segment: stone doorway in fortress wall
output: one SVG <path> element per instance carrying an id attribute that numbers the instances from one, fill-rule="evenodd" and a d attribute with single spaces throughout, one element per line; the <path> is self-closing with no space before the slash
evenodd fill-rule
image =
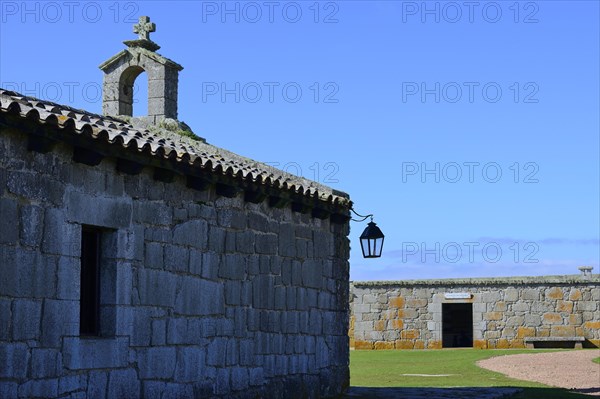
<path id="1" fill-rule="evenodd" d="M 448 348 L 473 347 L 473 309 L 471 303 L 442 303 L 442 348 Z"/>
<path id="2" fill-rule="evenodd" d="M 476 305 L 481 303 L 480 295 L 467 292 L 454 292 L 452 293 L 437 293 L 433 295 L 433 302 L 428 305 L 433 319 L 428 326 L 435 340 L 442 343 L 442 348 L 450 348 L 473 347 L 473 342 L 474 338 L 483 339 L 483 328 L 481 323 L 473 323 L 481 319 L 486 309 Z"/>

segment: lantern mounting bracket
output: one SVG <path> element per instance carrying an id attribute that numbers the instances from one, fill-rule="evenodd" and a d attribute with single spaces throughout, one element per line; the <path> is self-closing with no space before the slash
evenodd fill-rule
<path id="1" fill-rule="evenodd" d="M 352 221 L 358 222 L 362 222 L 366 220 L 366 219 L 370 217 L 372 222 L 373 220 L 373 214 L 366 215 L 360 215 L 352 208 L 349 209 L 356 215 L 363 219 L 357 219 L 351 218 Z"/>

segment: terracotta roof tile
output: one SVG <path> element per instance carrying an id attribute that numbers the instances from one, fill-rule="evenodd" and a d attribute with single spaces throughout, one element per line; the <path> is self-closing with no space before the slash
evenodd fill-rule
<path id="1" fill-rule="evenodd" d="M 135 128 L 126 122 L 117 118 L 99 115 L 62 105 L 25 96 L 18 93 L 0 88 L 0 113 L 9 113 L 41 123 L 66 128 L 74 128 L 76 134 L 88 135 L 97 140 L 101 140 L 110 145 L 119 146 L 124 150 L 132 147 L 142 153 L 146 152 L 150 156 L 176 160 L 185 163 L 194 168 L 209 168 L 214 173 L 240 177 L 245 180 L 298 194 L 322 202 L 347 208 L 351 206 L 349 196 L 345 193 L 304 178 L 296 176 L 273 167 L 233 153 L 201 141 L 197 141 L 169 132 L 163 134 Z"/>

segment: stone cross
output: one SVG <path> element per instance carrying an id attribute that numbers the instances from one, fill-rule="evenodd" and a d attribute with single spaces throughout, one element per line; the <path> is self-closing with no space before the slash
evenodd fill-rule
<path id="1" fill-rule="evenodd" d="M 133 31 L 139 35 L 139 40 L 150 40 L 150 32 L 156 32 L 156 27 L 155 23 L 150 23 L 150 18 L 147 16 L 140 16 L 138 24 L 134 24 Z"/>

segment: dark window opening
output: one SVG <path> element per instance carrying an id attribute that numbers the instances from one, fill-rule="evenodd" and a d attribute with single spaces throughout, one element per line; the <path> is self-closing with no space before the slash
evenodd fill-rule
<path id="1" fill-rule="evenodd" d="M 473 347 L 473 311 L 471 303 L 442 303 L 442 345 L 444 348 L 455 347 Z"/>
<path id="2" fill-rule="evenodd" d="M 80 335 L 85 335 L 98 336 L 100 332 L 100 268 L 101 246 L 101 237 L 102 233 L 99 230 L 86 227 L 82 227 L 81 252 L 81 273 L 80 296 Z"/>

